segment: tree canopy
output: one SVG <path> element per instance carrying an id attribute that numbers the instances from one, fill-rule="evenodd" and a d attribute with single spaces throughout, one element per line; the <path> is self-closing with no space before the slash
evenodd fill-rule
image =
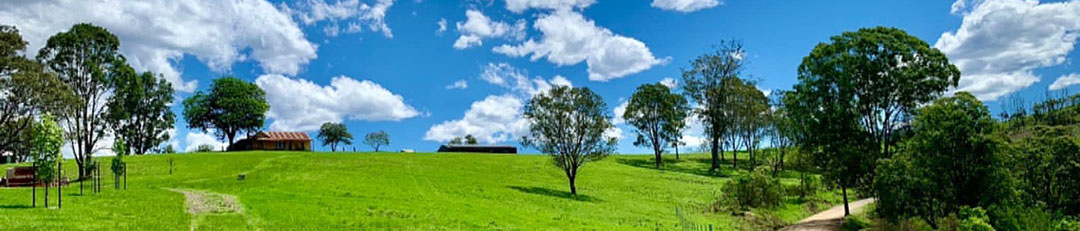
<path id="1" fill-rule="evenodd" d="M 712 165 L 709 171 L 717 171 L 720 167 L 720 153 L 723 149 L 721 140 L 730 135 L 731 118 L 730 107 L 727 98 L 730 94 L 732 82 L 740 81 L 739 76 L 745 64 L 745 53 L 741 42 L 735 41 L 724 41 L 719 44 L 715 51 L 699 56 L 691 62 L 691 68 L 682 70 L 683 80 L 683 93 L 698 106 L 694 108 L 693 113 L 702 121 L 706 136 L 709 140 L 712 158 Z"/>
<path id="2" fill-rule="evenodd" d="M 587 88 L 573 88 L 566 86 L 553 87 L 550 91 L 534 96 L 525 106 L 523 115 L 530 123 L 529 135 L 523 137 L 522 144 L 533 147 L 553 157 L 554 164 L 562 169 L 569 180 L 571 194 L 577 195 L 575 182 L 579 169 L 587 162 L 603 158 L 614 151 L 617 139 L 604 136 L 604 132 L 611 128 L 611 115 L 607 113 L 606 105 L 600 96 Z"/>
<path id="3" fill-rule="evenodd" d="M 637 135 L 634 145 L 651 148 L 654 153 L 656 167 L 660 168 L 662 164 L 661 155 L 668 145 L 680 136 L 690 109 L 686 99 L 680 95 L 671 92 L 671 88 L 659 83 L 654 84 L 647 84 L 639 86 L 628 102 L 626 110 L 621 116 L 634 128 Z"/>
<path id="4" fill-rule="evenodd" d="M 388 133 L 384 131 L 379 131 L 377 132 L 373 132 L 366 135 L 365 138 L 364 143 L 374 148 L 374 152 L 378 152 L 381 146 L 389 145 L 390 141 L 390 138 Z"/>
<path id="5" fill-rule="evenodd" d="M 803 134 L 799 142 L 804 150 L 817 154 L 815 159 L 826 171 L 826 177 L 839 183 L 845 193 L 847 188 L 857 186 L 868 189 L 873 178 L 873 171 L 877 158 L 888 158 L 898 139 L 894 131 L 899 130 L 916 106 L 933 100 L 950 87 L 956 85 L 960 75 L 958 69 L 950 63 L 945 55 L 925 42 L 898 29 L 882 27 L 862 29 L 831 37 L 829 43 L 819 43 L 798 67 L 799 82 L 787 102 L 795 116 Z"/>
<path id="6" fill-rule="evenodd" d="M 80 178 L 87 175 L 85 163 L 92 161 L 92 156 L 97 143 L 104 137 L 107 125 L 105 121 L 106 109 L 105 105 L 112 89 L 109 79 L 115 74 L 113 65 L 125 62 L 119 51 L 120 42 L 116 36 L 105 29 L 91 24 L 81 23 L 73 26 L 70 30 L 51 36 L 36 58 L 45 64 L 46 70 L 57 75 L 72 91 L 79 101 L 75 104 L 72 113 L 61 114 L 68 139 L 72 142 L 73 153 L 80 170 Z"/>
<path id="7" fill-rule="evenodd" d="M 184 108 L 183 115 L 187 121 L 189 128 L 205 131 L 213 130 L 219 138 L 228 140 L 230 145 L 234 144 L 235 138 L 239 133 L 245 132 L 249 134 L 256 132 L 264 125 L 266 113 L 270 107 L 266 100 L 265 92 L 256 85 L 234 77 L 224 77 L 213 80 L 209 94 L 201 91 L 183 101 Z"/>
<path id="8" fill-rule="evenodd" d="M 878 172 L 874 187 L 879 198 L 878 214 L 894 222 L 909 216 L 919 217 L 935 227 L 939 224 L 938 219 L 948 214 L 959 212 L 962 207 L 985 207 L 998 202 L 1008 196 L 1006 177 L 1002 160 L 998 153 L 1000 142 L 994 135 L 996 123 L 985 106 L 968 92 L 959 92 L 954 96 L 936 100 L 934 104 L 918 109 L 911 124 L 914 135 L 903 141 L 898 154 L 892 158 L 884 161 Z"/>
<path id="9" fill-rule="evenodd" d="M 351 145 L 353 137 L 348 131 L 346 126 L 342 123 L 327 122 L 322 124 L 319 132 L 317 136 L 322 142 L 324 146 L 329 145 L 332 151 L 336 151 L 337 144 Z"/>
<path id="10" fill-rule="evenodd" d="M 115 74 L 110 81 L 115 88 L 113 95 L 107 103 L 108 111 L 106 119 L 115 136 L 123 138 L 126 142 L 126 153 L 139 154 L 144 154 L 170 139 L 168 132 L 175 122 L 175 115 L 169 107 L 173 100 L 173 89 L 171 84 L 163 78 L 159 78 L 148 71 L 138 75 L 128 64 L 118 63 L 113 65 Z"/>
<path id="11" fill-rule="evenodd" d="M 54 74 L 45 72 L 43 65 L 22 55 L 28 44 L 22 38 L 17 28 L 6 25 L 0 25 L 0 152 L 11 152 L 18 161 L 26 161 L 29 157 L 30 141 L 30 129 L 33 125 L 35 117 L 48 113 L 55 115 L 64 115 L 78 100 L 72 93 L 69 87 L 65 84 Z"/>

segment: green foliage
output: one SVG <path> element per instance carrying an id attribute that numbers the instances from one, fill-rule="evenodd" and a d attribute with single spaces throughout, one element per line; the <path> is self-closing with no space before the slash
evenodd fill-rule
<path id="1" fill-rule="evenodd" d="M 731 203 L 726 206 L 734 210 L 746 211 L 752 208 L 767 207 L 772 207 L 780 205 L 784 192 L 779 180 L 771 175 L 770 169 L 766 167 L 759 167 L 750 173 L 736 176 L 726 183 L 723 188 L 726 196 L 726 203 Z"/>
<path id="2" fill-rule="evenodd" d="M 960 220 L 958 228 L 958 231 L 992 231 L 996 230 L 989 224 L 989 218 L 986 213 L 983 209 L 978 207 L 972 208 L 968 207 L 964 207 L 959 211 L 958 217 Z"/>
<path id="3" fill-rule="evenodd" d="M 460 137 L 454 137 L 447 143 L 450 144 L 455 145 L 459 145 L 464 144 L 463 139 Z"/>
<path id="4" fill-rule="evenodd" d="M 336 151 L 337 144 L 351 145 L 353 137 L 348 131 L 346 126 L 342 123 L 336 123 L 328 122 L 321 125 L 320 130 L 317 136 L 322 142 L 323 145 L 329 145 L 332 151 Z"/>
<path id="5" fill-rule="evenodd" d="M 148 71 L 138 75 L 129 65 L 118 61 L 113 67 L 113 76 L 110 80 L 115 89 L 112 96 L 107 103 L 108 112 L 105 119 L 115 134 L 127 141 L 130 154 L 145 154 L 170 138 L 168 132 L 173 127 L 175 116 L 170 107 L 173 101 L 173 89 L 171 84 L 163 78 L 159 78 Z"/>
<path id="6" fill-rule="evenodd" d="M 686 99 L 678 94 L 672 93 L 670 88 L 660 83 L 648 84 L 639 86 L 628 102 L 626 109 L 622 116 L 628 124 L 634 127 L 637 134 L 634 145 L 652 148 L 655 156 L 656 167 L 658 168 L 662 165 L 661 155 L 668 144 L 674 142 L 675 138 L 682 135 L 682 130 L 686 127 L 685 120 L 689 111 L 689 106 Z"/>
<path id="7" fill-rule="evenodd" d="M 891 221 L 896 221 L 908 217 L 919 217 L 932 226 L 937 226 L 939 218 L 951 213 L 955 213 L 965 206 L 974 207 L 998 203 L 1009 196 L 1007 177 L 1003 163 L 997 152 L 1000 141 L 993 137 L 995 122 L 984 105 L 968 92 L 958 92 L 955 96 L 939 99 L 933 104 L 919 109 L 911 125 L 914 135 L 906 140 L 901 147 L 901 153 L 888 160 L 884 160 L 879 167 L 874 189 L 879 198 L 878 211 L 881 216 Z"/>
<path id="8" fill-rule="evenodd" d="M 896 133 L 906 122 L 907 116 L 914 108 L 935 98 L 959 81 L 960 71 L 950 63 L 945 55 L 925 42 L 899 29 L 882 27 L 862 29 L 831 37 L 829 43 L 818 44 L 798 67 L 799 82 L 794 88 L 794 94 L 785 97 L 785 102 L 795 115 L 799 136 L 798 142 L 803 149 L 814 153 L 827 178 L 838 183 L 844 189 L 854 186 L 866 188 L 872 180 L 877 158 L 891 157 L 891 150 L 899 141 Z"/>
<path id="9" fill-rule="evenodd" d="M 265 98 L 265 92 L 256 85 L 234 77 L 223 77 L 214 80 L 209 93 L 199 92 L 183 101 L 184 108 L 183 115 L 187 121 L 189 128 L 205 131 L 213 129 L 219 138 L 228 140 L 231 146 L 237 134 L 241 132 L 252 133 L 263 127 L 265 120 L 265 114 L 270 107 Z"/>
<path id="10" fill-rule="evenodd" d="M 614 152 L 614 147 L 617 142 L 615 138 L 605 137 L 603 133 L 614 126 L 610 122 L 611 116 L 606 109 L 606 105 L 600 96 L 587 88 L 573 88 L 565 86 L 558 86 L 543 94 L 536 95 L 525 105 L 523 115 L 530 123 L 529 135 L 523 138 L 521 143 L 526 146 L 531 146 L 553 157 L 554 164 L 562 169 L 569 180 L 571 194 L 576 195 L 575 181 L 579 168 L 589 161 L 601 159 Z"/>
<path id="11" fill-rule="evenodd" d="M 366 135 L 364 142 L 365 144 L 373 147 L 375 152 L 378 152 L 380 147 L 385 145 L 389 145 L 390 141 L 390 137 L 388 133 L 384 131 L 379 131 L 377 132 L 373 132 Z"/>
<path id="12" fill-rule="evenodd" d="M 1018 155 L 1014 158 L 1015 166 L 1014 173 L 1019 180 L 1019 188 L 1029 200 L 1045 204 L 1051 211 L 1060 211 L 1067 215 L 1080 215 L 1080 181 L 1075 179 L 1080 179 L 1080 147 L 1070 135 L 1068 131 L 1057 127 L 1040 127 L 1035 128 L 1034 135 L 1021 142 Z"/>
<path id="13" fill-rule="evenodd" d="M 118 52 L 120 43 L 117 37 L 102 27 L 84 23 L 73 25 L 70 30 L 51 36 L 39 51 L 37 57 L 44 64 L 48 72 L 55 73 L 72 91 L 79 100 L 71 106 L 74 113 L 59 114 L 65 123 L 68 138 L 75 146 L 73 153 L 83 176 L 87 174 L 83 164 L 92 161 L 92 156 L 97 143 L 104 137 L 106 126 L 105 120 L 106 112 L 102 104 L 108 101 L 111 90 L 110 80 L 115 74 L 113 65 L 125 62 L 123 57 Z"/>
<path id="14" fill-rule="evenodd" d="M 195 152 L 212 152 L 216 151 L 214 146 L 209 144 L 201 144 L 196 147 Z"/>
<path id="15" fill-rule="evenodd" d="M 1016 205 L 1008 203 L 1002 203 L 989 206 L 987 211 L 992 227 L 998 230 L 1007 231 L 1050 231 L 1054 221 L 1054 215 L 1043 208 L 1037 207 L 1028 207 L 1021 205 Z"/>
<path id="16" fill-rule="evenodd" d="M 704 54 L 691 61 L 691 68 L 683 70 L 683 94 L 698 106 L 694 108 L 693 113 L 702 122 L 706 135 L 709 140 L 708 144 L 712 158 L 711 172 L 719 170 L 719 152 L 723 150 L 721 140 L 732 134 L 730 127 L 733 122 L 731 118 L 731 113 L 733 106 L 727 98 L 733 90 L 732 86 L 734 82 L 742 82 L 739 75 L 746 64 L 744 57 L 746 53 L 743 49 L 740 41 L 722 41 L 714 52 Z"/>
<path id="17" fill-rule="evenodd" d="M 1080 221 L 1068 219 L 1061 219 L 1063 220 L 1059 220 L 1055 227 L 1055 231 L 1080 231 Z"/>
<path id="18" fill-rule="evenodd" d="M 466 144 L 474 145 L 479 143 L 478 142 L 476 138 L 470 134 L 468 134 L 464 137 L 465 143 Z"/>
<path id="19" fill-rule="evenodd" d="M 161 151 L 161 153 L 166 154 L 171 154 L 176 153 L 175 148 L 170 144 L 171 145 L 166 145 Z"/>
<path id="20" fill-rule="evenodd" d="M 844 218 L 844 219 L 840 227 L 840 231 L 858 231 L 863 230 L 870 227 L 871 223 L 863 217 L 857 216 L 848 216 Z"/>
<path id="21" fill-rule="evenodd" d="M 126 163 L 123 159 L 128 155 L 129 155 L 128 151 L 129 149 L 125 142 L 123 138 L 116 138 L 112 147 L 112 151 L 115 153 L 115 157 L 112 160 L 111 169 L 114 175 L 118 176 L 123 175 L 126 170 Z"/>
<path id="22" fill-rule="evenodd" d="M 69 107 L 78 102 L 68 86 L 53 74 L 46 72 L 42 64 L 24 56 L 25 49 L 28 43 L 22 39 L 17 27 L 5 25 L 0 25 L 0 152 L 10 152 L 18 162 L 28 160 L 31 143 L 30 129 L 33 125 L 35 118 L 45 113 L 50 113 L 56 115 L 63 115 L 67 112 Z"/>
<path id="23" fill-rule="evenodd" d="M 53 182 L 57 176 L 57 163 L 61 158 L 61 154 L 60 150 L 64 142 L 63 132 L 59 125 L 55 122 L 55 118 L 49 115 L 44 115 L 36 125 L 32 129 L 32 141 L 31 156 L 36 167 L 35 178 L 46 183 Z"/>

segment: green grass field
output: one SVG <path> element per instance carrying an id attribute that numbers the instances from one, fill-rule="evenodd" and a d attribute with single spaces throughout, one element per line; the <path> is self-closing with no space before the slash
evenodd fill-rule
<path id="1" fill-rule="evenodd" d="M 579 197 L 569 196 L 566 177 L 552 164 L 547 156 L 529 155 L 355 153 L 263 152 L 242 152 L 137 156 L 129 158 L 128 190 L 113 190 L 111 174 L 105 174 L 103 193 L 79 195 L 79 184 L 75 183 L 63 188 L 63 209 L 42 209 L 40 187 L 37 208 L 30 208 L 31 188 L 0 188 L 0 230 L 373 230 L 678 230 L 680 221 L 674 210 L 680 206 L 692 222 L 715 225 L 718 230 L 738 229 L 745 219 L 727 214 L 706 211 L 722 193 L 722 185 L 728 178 L 707 175 L 708 155 L 684 155 L 681 161 L 667 159 L 666 170 L 653 169 L 650 156 L 615 156 L 585 165 L 578 179 Z M 225 197 L 235 197 L 237 210 L 189 214 L 183 192 L 202 193 L 210 204 L 220 204 Z M 789 198 L 778 208 L 753 212 L 774 214 L 785 222 L 793 222 L 826 207 L 810 206 Z M 74 161 L 65 162 L 66 175 L 74 179 Z M 170 176 L 167 161 L 174 158 L 176 171 Z M 733 171 L 727 166 L 725 174 L 745 174 L 746 170 Z M 795 178 L 783 178 L 784 184 L 795 184 Z M 55 189 L 49 203 L 55 207 Z M 237 174 L 246 174 L 246 180 L 238 180 Z"/>

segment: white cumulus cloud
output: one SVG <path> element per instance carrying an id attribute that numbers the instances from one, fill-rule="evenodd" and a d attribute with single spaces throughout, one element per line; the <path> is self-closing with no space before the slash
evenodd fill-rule
<path id="1" fill-rule="evenodd" d="M 521 13 L 529 9 L 559 10 L 564 10 L 581 9 L 589 6 L 595 3 L 595 0 L 506 0 L 506 8 L 510 11 L 517 13 Z"/>
<path id="2" fill-rule="evenodd" d="M 432 126 L 426 133 L 424 139 L 432 141 L 445 142 L 457 137 L 472 135 L 477 138 L 479 142 L 491 144 L 501 142 L 511 141 L 525 134 L 528 130 L 528 122 L 520 116 L 524 101 L 515 95 L 505 94 L 507 95 L 491 95 L 482 100 L 474 102 L 461 119 L 448 121 Z"/>
<path id="3" fill-rule="evenodd" d="M 417 116 L 421 113 L 405 103 L 402 96 L 395 94 L 376 83 L 366 80 L 359 81 L 345 76 L 334 77 L 329 86 L 321 86 L 305 79 L 294 79 L 279 75 L 264 75 L 256 78 L 255 83 L 266 92 L 267 101 L 270 105 L 270 110 L 266 116 L 274 121 L 270 126 L 270 130 L 289 131 L 315 131 L 325 122 L 341 122 L 346 119 L 373 121 L 396 121 Z"/>
<path id="4" fill-rule="evenodd" d="M 520 57 L 530 55 L 533 61 L 543 58 L 559 66 L 576 64 L 584 62 L 588 65 L 589 79 L 595 81 L 605 81 L 640 72 L 659 64 L 665 63 L 668 59 L 657 59 L 643 42 L 632 38 L 616 34 L 609 30 L 595 25 L 594 21 L 586 19 L 581 13 L 569 10 L 558 10 L 549 14 L 541 15 L 533 26 L 543 34 L 539 41 L 531 39 L 517 45 L 501 45 L 492 49 L 496 52 L 514 57 Z"/>
<path id="5" fill-rule="evenodd" d="M 490 62 L 486 67 L 480 78 L 491 84 L 503 87 L 507 92 L 503 94 L 490 95 L 481 100 L 473 102 L 461 119 L 447 121 L 434 125 L 426 132 L 424 140 L 440 142 L 446 142 L 456 137 L 462 137 L 466 135 L 472 135 L 477 138 L 479 142 L 492 144 L 503 142 L 514 141 L 528 132 L 528 122 L 522 116 L 523 105 L 533 96 L 548 91 L 554 86 L 572 86 L 572 82 L 561 76 L 555 76 L 548 80 L 539 77 L 529 78 L 527 72 L 504 63 L 495 64 Z"/>
<path id="6" fill-rule="evenodd" d="M 366 29 L 375 32 L 381 32 L 385 37 L 392 38 L 393 34 L 391 29 L 386 22 L 386 14 L 390 7 L 394 4 L 394 0 L 377 0 L 371 4 L 357 0 L 340 0 L 329 4 L 326 0 L 306 0 L 291 6 L 282 3 L 281 8 L 294 15 L 307 25 L 312 25 L 324 21 L 329 22 L 324 29 L 328 36 L 336 36 L 338 32 L 341 22 L 346 25 L 345 33 L 355 33 L 363 31 L 365 27 Z"/>
<path id="7" fill-rule="evenodd" d="M 461 34 L 452 46 L 456 49 L 465 49 L 471 47 L 482 45 L 484 39 L 491 38 L 502 38 L 517 41 L 524 39 L 525 35 L 526 24 L 524 20 L 519 20 L 514 24 L 498 21 L 493 21 L 478 10 L 466 10 L 467 21 L 463 22 L 456 22 L 456 28 Z"/>
<path id="8" fill-rule="evenodd" d="M 194 151 L 201 145 L 209 145 L 213 147 L 215 151 L 219 151 L 224 149 L 228 147 L 228 143 L 225 141 L 219 141 L 213 133 L 213 131 L 209 131 L 205 133 L 196 131 L 188 131 L 186 135 L 184 140 L 186 145 L 185 152 L 190 152 Z M 240 138 L 237 138 L 238 141 Z"/>
<path id="9" fill-rule="evenodd" d="M 1060 77 L 1056 80 L 1049 86 L 1049 90 L 1059 90 L 1072 85 L 1080 84 L 1080 74 L 1076 73 L 1073 73 L 1068 75 L 1064 75 Z"/>
<path id="10" fill-rule="evenodd" d="M 468 88 L 468 85 L 466 80 L 462 79 L 463 80 L 458 80 L 445 87 L 447 89 L 464 89 Z"/>
<path id="11" fill-rule="evenodd" d="M 665 10 L 674 11 L 685 12 L 692 12 L 696 11 L 715 7 L 721 4 L 721 2 L 717 0 L 653 0 L 650 6 L 657 8 Z"/>
<path id="12" fill-rule="evenodd" d="M 678 81 L 672 78 L 668 77 L 663 79 L 658 83 L 660 83 L 672 89 L 675 89 L 678 85 Z"/>
<path id="13" fill-rule="evenodd" d="M 1068 55 L 1075 47 L 1077 39 L 1080 35 L 1080 1 L 1072 1 L 1053 3 L 1042 3 L 1032 0 L 1002 0 L 992 1 L 956 2 L 952 7 L 954 13 L 963 13 L 963 22 L 958 30 L 943 33 L 934 46 L 943 51 L 963 73 L 957 91 L 970 91 L 981 100 L 993 100 L 1003 95 L 1014 92 L 1040 81 L 1040 77 L 1034 74 L 1035 69 L 1059 65 L 1065 63 Z"/>
<path id="14" fill-rule="evenodd" d="M 437 27 L 438 25 L 436 32 L 438 34 L 440 34 L 446 31 L 447 29 L 447 20 L 444 18 L 440 18 L 440 19 L 437 23 Z"/>
<path id="15" fill-rule="evenodd" d="M 30 44 L 28 52 L 34 54 L 43 46 L 48 37 L 71 28 L 74 24 L 86 22 L 100 26 L 117 35 L 121 42 L 121 52 L 137 70 L 161 73 L 179 92 L 192 92 L 197 86 L 197 81 L 186 81 L 181 78 L 181 72 L 175 64 L 186 55 L 193 56 L 215 71 L 222 72 L 228 71 L 234 63 L 247 60 L 255 60 L 264 72 L 293 75 L 301 71 L 302 67 L 316 57 L 317 46 L 306 40 L 303 32 L 291 18 L 265 0 L 195 0 L 181 1 L 159 0 L 123 1 L 88 0 L 42 0 L 38 1 L 6 1 L 0 4 L 0 22 L 17 26 L 23 36 Z"/>

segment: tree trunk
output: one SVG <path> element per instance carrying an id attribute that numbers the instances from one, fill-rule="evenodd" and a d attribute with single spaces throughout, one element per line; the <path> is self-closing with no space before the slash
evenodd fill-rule
<path id="1" fill-rule="evenodd" d="M 49 199 L 48 197 L 49 193 L 49 185 L 46 181 L 46 183 L 44 183 L 45 194 L 44 195 L 44 207 L 47 208 L 49 207 L 49 203 L 48 205 Z"/>
<path id="2" fill-rule="evenodd" d="M 62 157 L 60 161 L 58 161 L 57 177 L 56 181 L 58 182 L 57 189 L 58 194 L 57 196 L 58 202 L 57 200 L 58 209 L 62 207 L 62 188 L 63 184 L 62 179 Z"/>
<path id="3" fill-rule="evenodd" d="M 711 146 L 712 164 L 709 172 L 713 172 L 719 170 L 720 166 L 719 159 L 723 157 L 719 154 L 719 138 L 713 137 L 711 141 L 712 142 Z"/>
<path id="4" fill-rule="evenodd" d="M 577 196 L 576 189 L 575 181 L 576 176 L 570 176 L 569 179 L 569 183 L 571 195 Z"/>
<path id="5" fill-rule="evenodd" d="M 844 205 L 844 215 L 845 217 L 850 215 L 849 205 L 848 202 L 848 198 L 846 190 L 846 185 L 842 184 L 841 185 L 842 190 Z"/>
<path id="6" fill-rule="evenodd" d="M 657 169 L 660 169 L 662 165 L 662 163 L 661 150 L 660 150 L 658 145 L 656 146 L 654 146 L 655 160 L 655 164 Z"/>
<path id="7" fill-rule="evenodd" d="M 674 148 L 676 156 L 676 160 L 679 160 L 680 159 L 679 154 L 678 146 L 679 146 L 676 141 L 676 145 L 674 145 Z"/>

